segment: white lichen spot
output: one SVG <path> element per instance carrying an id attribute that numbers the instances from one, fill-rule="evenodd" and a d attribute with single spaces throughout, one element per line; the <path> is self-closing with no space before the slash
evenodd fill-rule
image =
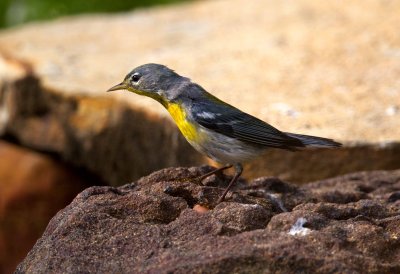
<path id="1" fill-rule="evenodd" d="M 304 218 L 303 217 L 299 218 L 291 228 L 288 233 L 289 235 L 296 236 L 304 236 L 310 233 L 312 231 L 308 228 L 304 227 L 304 224 L 308 221 Z"/>

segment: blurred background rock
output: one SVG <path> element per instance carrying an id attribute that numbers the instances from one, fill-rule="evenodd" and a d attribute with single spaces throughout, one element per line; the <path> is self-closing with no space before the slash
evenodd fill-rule
<path id="1" fill-rule="evenodd" d="M 59 210 L 68 205 L 77 194 L 85 188 L 91 185 L 101 185 L 102 181 L 55 158 L 51 155 L 40 153 L 12 144 L 15 140 L 10 143 L 8 138 L 3 136 L 3 140 L 0 140 L 0 273 L 12 273 L 19 262 L 24 258 L 35 242 L 42 234 L 48 222 L 55 214 Z M 143 1 L 135 0 L 131 1 L 119 0 L 94 0 L 82 1 L 76 0 L 66 1 L 40 0 L 0 0 L 0 29 L 4 29 L 17 26 L 32 21 L 41 21 L 53 19 L 62 16 L 86 13 L 102 13 L 125 12 L 140 7 L 166 4 L 176 2 L 180 2 L 184 0 L 151 0 Z"/>
<path id="2" fill-rule="evenodd" d="M 95 181 L 82 173 L 44 154 L 35 152 L 0 140 L 0 253 L 0 273 L 12 273 L 16 265 L 23 258 L 43 232 L 49 220 L 60 209 L 64 207 L 81 191 Z"/>
<path id="3" fill-rule="evenodd" d="M 40 20 L 94 8 L 92 12 L 107 11 L 105 5 L 126 12 L 111 16 L 103 14 L 76 16 L 4 29 L 0 34 L 0 134 L 7 149 L 1 151 L 4 163 L 1 190 L 2 220 L 0 224 L 5 236 L 0 244 L 1 259 L 12 254 L 10 246 L 16 247 L 16 239 L 25 239 L 26 232 L 32 232 L 30 243 L 39 235 L 53 212 L 66 205 L 75 194 L 88 185 L 122 185 L 163 167 L 199 165 L 208 161 L 187 144 L 161 106 L 149 99 L 124 92 L 105 93 L 109 87 L 119 82 L 129 70 L 138 65 L 150 62 L 162 63 L 189 77 L 222 99 L 286 131 L 329 137 L 345 143 L 341 150 L 321 150 L 297 153 L 273 151 L 247 164 L 245 177 L 275 176 L 291 182 L 302 183 L 356 171 L 381 169 L 388 170 L 400 168 L 400 37 L 397 32 L 400 21 L 400 1 L 359 0 L 339 1 L 288 0 L 254 1 L 241 0 L 191 1 L 181 4 L 132 10 L 124 5 L 165 4 L 146 1 L 68 1 L 1 1 L 3 25 L 19 24 L 27 20 Z M 57 203 L 51 201 L 41 208 L 53 208 L 45 212 L 46 218 L 36 216 L 35 203 L 30 197 L 33 190 L 38 190 L 38 202 L 61 195 Z M 46 168 L 37 168 L 29 162 L 32 157 L 21 158 L 6 155 L 20 155 L 27 153 L 43 159 Z M 71 173 L 71 176 L 45 176 L 53 178 L 46 186 L 64 186 L 40 188 L 45 172 L 52 174 Z M 0 260 L 3 269 L 11 270 L 21 257 L 13 259 Z M 26 217 L 12 219 L 15 207 L 28 209 Z M 30 229 L 35 220 L 42 220 L 38 230 Z M 28 251 L 17 246 L 19 256 Z M 32 172 L 24 171 L 21 165 L 33 168 Z M 14 173 L 27 175 L 15 178 Z M 54 168 L 57 172 L 43 171 Z"/>

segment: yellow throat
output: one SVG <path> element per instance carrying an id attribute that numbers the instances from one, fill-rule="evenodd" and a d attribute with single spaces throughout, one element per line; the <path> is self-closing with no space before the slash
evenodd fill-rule
<path id="1" fill-rule="evenodd" d="M 195 125 L 187 120 L 185 111 L 179 104 L 175 103 L 168 103 L 166 107 L 168 111 L 174 120 L 181 132 L 185 137 L 187 140 L 192 141 L 198 140 L 199 138 L 200 137 Z"/>

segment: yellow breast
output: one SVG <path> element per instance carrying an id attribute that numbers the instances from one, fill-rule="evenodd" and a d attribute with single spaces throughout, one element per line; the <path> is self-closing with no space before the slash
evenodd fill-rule
<path id="1" fill-rule="evenodd" d="M 174 103 L 170 103 L 167 105 L 167 109 L 177 125 L 181 132 L 185 137 L 187 139 L 190 141 L 194 141 L 198 140 L 200 136 L 199 135 L 197 130 L 194 124 L 189 122 L 186 118 L 186 114 L 182 107 L 178 104 Z"/>

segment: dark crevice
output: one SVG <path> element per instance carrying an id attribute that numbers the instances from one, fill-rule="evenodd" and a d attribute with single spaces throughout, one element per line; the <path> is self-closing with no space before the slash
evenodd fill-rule
<path id="1" fill-rule="evenodd" d="M 179 197 L 184 199 L 190 208 L 193 208 L 196 203 L 197 205 L 197 199 L 193 198 L 191 193 L 189 190 L 182 188 L 176 188 L 168 186 L 164 189 L 164 193 L 165 193 L 173 197 Z"/>
<path id="2" fill-rule="evenodd" d="M 107 182 L 97 175 L 86 168 L 82 166 L 78 166 L 74 164 L 63 159 L 60 154 L 53 151 L 47 151 L 43 149 L 33 149 L 25 146 L 20 142 L 18 138 L 10 134 L 4 134 L 0 139 L 9 143 L 19 146 L 23 147 L 24 149 L 43 154 L 49 157 L 55 161 L 60 163 L 72 172 L 81 178 L 86 182 L 88 182 L 88 186 L 105 186 L 109 185 Z"/>

